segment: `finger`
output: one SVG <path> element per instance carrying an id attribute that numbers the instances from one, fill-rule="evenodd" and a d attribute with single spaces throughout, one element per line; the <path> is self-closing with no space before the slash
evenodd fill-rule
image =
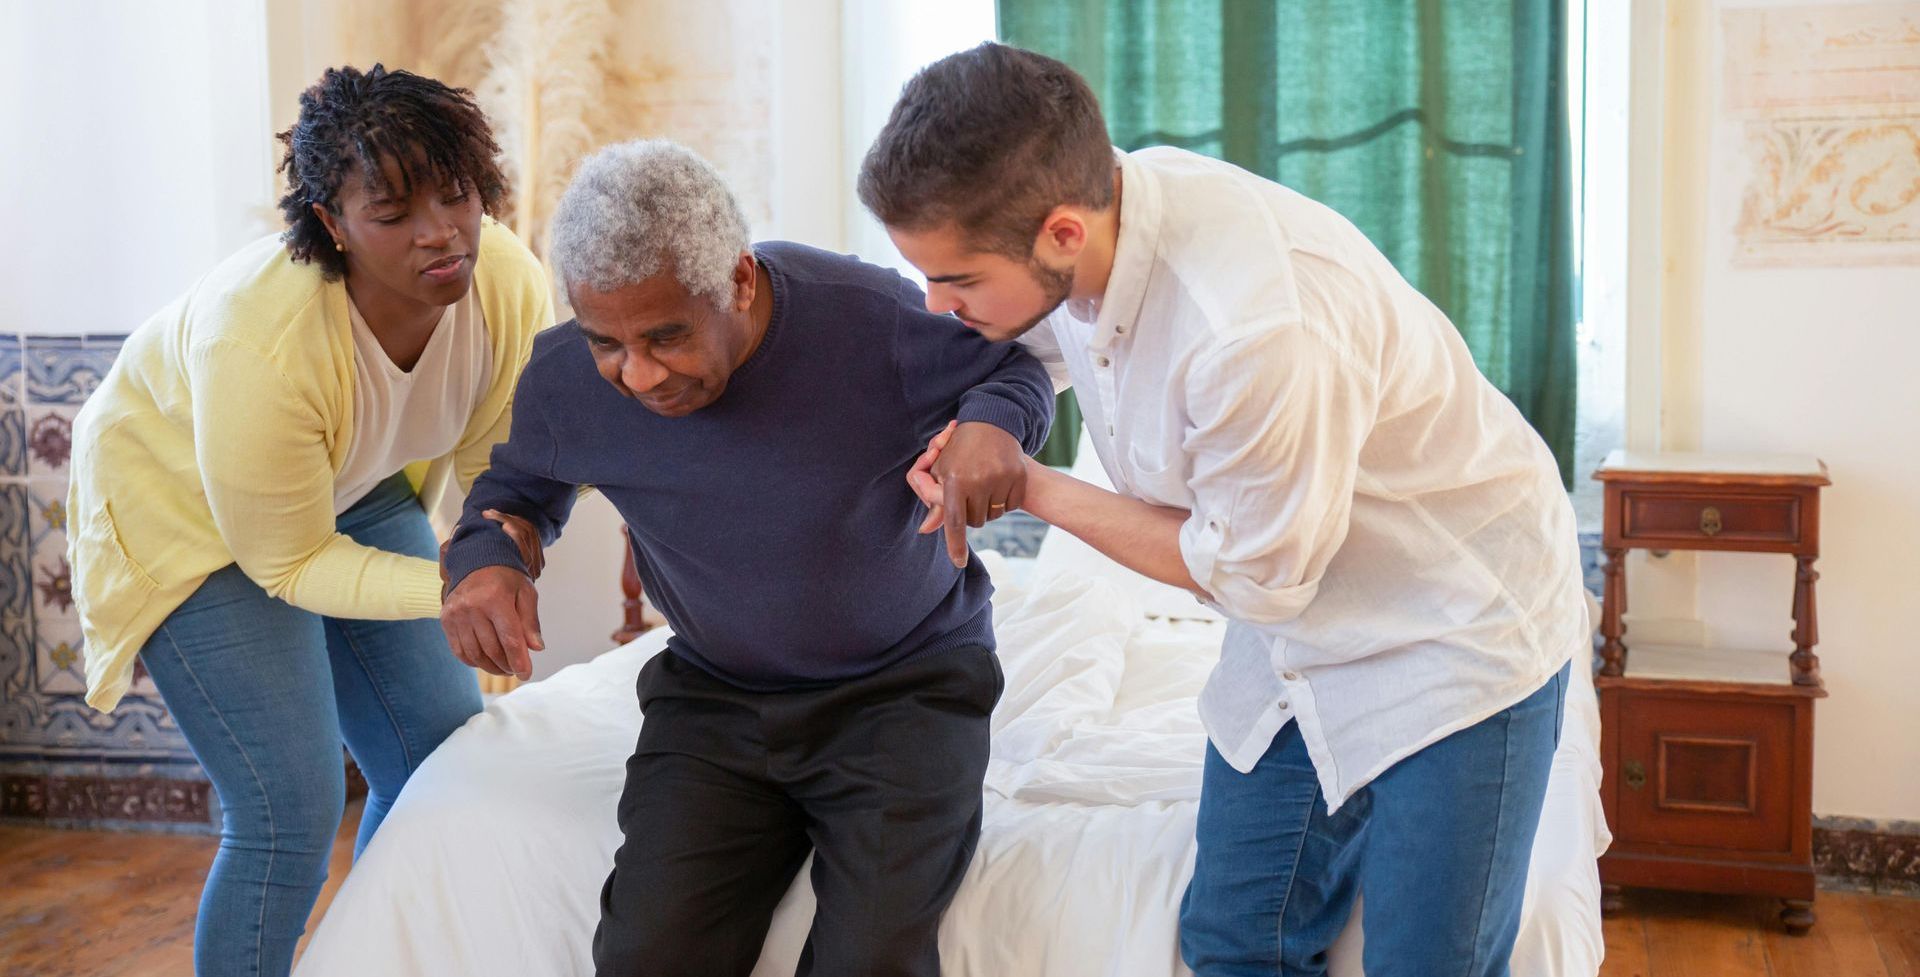
<path id="1" fill-rule="evenodd" d="M 521 518 L 490 509 L 483 512 L 484 518 L 497 522 L 515 544 L 530 577 L 538 578 L 544 566 L 544 551 L 530 523 Z"/>
<path id="2" fill-rule="evenodd" d="M 975 492 L 968 495 L 968 514 L 967 523 L 970 527 L 978 528 L 984 525 L 989 518 L 989 503 L 987 497 L 979 492 Z"/>
<path id="3" fill-rule="evenodd" d="M 930 448 L 937 452 L 945 448 L 952 438 L 958 427 L 958 420 L 949 422 L 929 443 Z"/>
<path id="4" fill-rule="evenodd" d="M 537 538 L 530 524 L 517 520 L 513 532 L 516 543 L 520 549 L 530 577 L 538 579 L 544 567 L 544 549 Z"/>
<path id="5" fill-rule="evenodd" d="M 519 613 L 519 623 L 529 648 L 536 651 L 544 650 L 544 642 L 538 615 L 538 592 L 533 586 L 528 586 L 521 588 L 516 597 L 516 608 Z"/>
<path id="6" fill-rule="evenodd" d="M 930 507 L 936 507 L 942 503 L 943 496 L 940 484 L 932 475 L 924 472 L 909 472 L 908 483 L 922 503 Z"/>
<path id="7" fill-rule="evenodd" d="M 940 505 L 934 505 L 929 509 L 929 513 L 918 529 L 918 533 L 923 535 L 935 531 L 944 521 L 944 507 Z"/>
<path id="8" fill-rule="evenodd" d="M 467 639 L 464 629 L 454 619 L 443 618 L 442 624 L 451 650 L 456 660 L 470 667 L 475 666 L 469 650 L 470 643 Z"/>
<path id="9" fill-rule="evenodd" d="M 910 470 L 915 471 L 930 471 L 939 456 L 939 452 L 929 445 L 916 459 Z"/>
<path id="10" fill-rule="evenodd" d="M 497 624 L 493 621 L 491 613 L 479 612 L 474 631 L 478 655 L 483 661 L 480 667 L 491 674 L 502 675 L 510 674 L 507 662 L 507 657 L 501 643 Z"/>
<path id="11" fill-rule="evenodd" d="M 530 673 L 530 658 L 517 607 L 517 594 L 513 606 L 490 612 L 502 655 L 500 662 L 509 674 L 524 678 Z"/>
<path id="12" fill-rule="evenodd" d="M 966 567 L 968 560 L 966 533 L 965 499 L 956 483 L 949 481 L 945 486 L 944 505 L 947 546 L 950 559 L 956 567 Z"/>
<path id="13" fill-rule="evenodd" d="M 1009 511 L 1010 503 L 1003 498 L 989 503 L 986 510 L 985 521 L 991 521 L 1002 517 Z"/>

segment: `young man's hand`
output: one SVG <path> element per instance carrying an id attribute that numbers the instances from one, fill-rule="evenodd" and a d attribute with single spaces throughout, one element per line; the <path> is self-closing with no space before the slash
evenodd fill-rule
<path id="1" fill-rule="evenodd" d="M 544 650 L 537 610 L 537 593 L 530 577 L 516 568 L 496 565 L 474 570 L 444 599 L 440 620 L 457 660 L 495 675 L 513 675 L 524 680 L 531 676 L 530 651 Z"/>
<path id="2" fill-rule="evenodd" d="M 979 526 L 1023 505 L 1027 475 L 1026 456 L 1018 440 L 998 426 L 982 422 L 951 423 L 934 438 L 908 474 L 909 485 L 929 508 L 929 516 L 919 529 L 923 534 L 945 525 L 949 557 L 958 568 L 966 566 L 968 558 L 966 528 Z"/>

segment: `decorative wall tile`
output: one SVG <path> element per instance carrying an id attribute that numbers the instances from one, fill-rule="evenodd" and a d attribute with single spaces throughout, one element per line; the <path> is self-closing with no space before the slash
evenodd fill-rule
<path id="1" fill-rule="evenodd" d="M 72 450 L 73 420 L 78 411 L 77 406 L 58 406 L 34 405 L 27 408 L 25 436 L 28 472 L 33 478 L 64 477 L 67 473 Z"/>
<path id="2" fill-rule="evenodd" d="M 28 453 L 25 417 L 25 411 L 19 406 L 0 407 L 0 476 L 20 476 L 27 473 Z"/>
<path id="3" fill-rule="evenodd" d="M 1920 822 L 1839 817 L 1816 817 L 1812 834 L 1814 866 L 1823 886 L 1842 887 L 1872 892 L 1910 895 L 1920 893 Z"/>
<path id="4" fill-rule="evenodd" d="M 32 606 L 35 659 L 35 685 L 41 692 L 66 695 L 85 695 L 83 647 L 79 619 L 72 600 L 70 563 L 68 558 L 64 496 L 66 481 L 48 478 L 27 483 L 27 512 L 33 593 Z"/>
<path id="5" fill-rule="evenodd" d="M 93 772 L 60 774 L 28 773 L 0 775 L 0 817 L 28 819 L 80 825 L 116 824 L 145 827 L 156 823 L 210 828 L 216 807 L 209 782 L 186 776 L 156 776 L 146 771 L 117 771 L 103 764 L 92 764 Z"/>
<path id="6" fill-rule="evenodd" d="M 117 342 L 76 337 L 26 336 L 25 341 L 26 394 L 28 403 L 80 405 L 91 394 L 107 371 L 120 346 Z"/>
<path id="7" fill-rule="evenodd" d="M 31 550 L 28 532 L 27 490 L 20 484 L 0 484 L 0 749 L 30 746 L 44 711 L 32 679 L 33 667 L 31 612 Z"/>
<path id="8" fill-rule="evenodd" d="M 24 401 L 24 367 L 22 338 L 18 335 L 0 335 L 0 406 L 18 405 Z"/>
<path id="9" fill-rule="evenodd" d="M 133 689 L 111 714 L 85 705 L 84 644 L 72 599 L 65 502 L 74 416 L 105 374 L 125 337 L 104 335 L 80 337 L 0 336 L 0 817 L 32 818 L 67 824 L 99 824 L 167 830 L 208 830 L 215 806 L 204 776 L 144 670 L 136 667 Z"/>

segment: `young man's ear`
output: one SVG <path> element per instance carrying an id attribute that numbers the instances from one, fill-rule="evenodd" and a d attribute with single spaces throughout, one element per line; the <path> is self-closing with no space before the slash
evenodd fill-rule
<path id="1" fill-rule="evenodd" d="M 1062 204 L 1054 208 L 1044 220 L 1035 243 L 1034 256 L 1049 265 L 1073 262 L 1087 245 L 1089 238 L 1088 229 L 1081 210 Z"/>

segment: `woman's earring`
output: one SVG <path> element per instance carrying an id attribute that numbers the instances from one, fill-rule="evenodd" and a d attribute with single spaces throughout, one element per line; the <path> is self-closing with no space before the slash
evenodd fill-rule
<path id="1" fill-rule="evenodd" d="M 343 243 L 337 240 L 335 242 L 335 248 L 337 252 L 345 252 L 346 250 Z"/>

